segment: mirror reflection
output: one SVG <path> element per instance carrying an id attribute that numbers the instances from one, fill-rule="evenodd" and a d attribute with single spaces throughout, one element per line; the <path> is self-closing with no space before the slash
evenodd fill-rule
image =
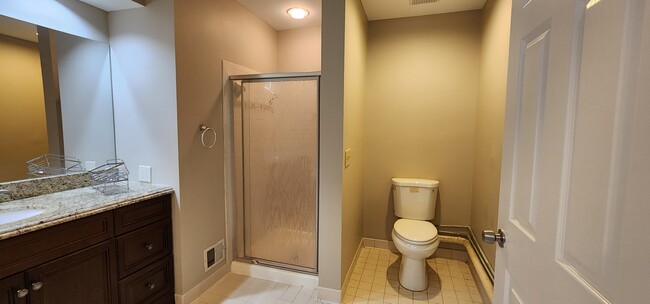
<path id="1" fill-rule="evenodd" d="M 28 178 L 27 161 L 46 154 L 55 154 L 78 158 L 87 169 L 92 169 L 93 164 L 102 165 L 106 160 L 115 158 L 115 148 L 109 47 L 106 43 L 90 40 L 27 23 L 0 15 L 0 182 L 23 179 Z"/>

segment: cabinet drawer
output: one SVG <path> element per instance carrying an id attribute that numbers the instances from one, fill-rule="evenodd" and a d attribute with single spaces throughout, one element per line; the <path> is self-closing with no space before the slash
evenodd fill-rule
<path id="1" fill-rule="evenodd" d="M 158 299 L 156 301 L 157 304 L 175 304 L 175 296 L 173 292 L 169 292 Z"/>
<path id="2" fill-rule="evenodd" d="M 171 195 L 165 195 L 160 197 L 155 198 L 128 206 L 115 210 L 115 233 L 119 235 L 151 224 L 158 221 L 171 216 Z"/>
<path id="3" fill-rule="evenodd" d="M 163 296 L 172 292 L 174 283 L 173 270 L 173 264 L 172 255 L 149 266 L 120 281 L 119 285 L 120 301 L 121 304 L 133 304 L 158 303 Z"/>
<path id="4" fill-rule="evenodd" d="M 132 232 L 123 235 L 117 238 L 118 254 L 118 269 L 119 277 L 123 278 L 135 272 L 145 266 L 163 257 L 172 253 L 172 234 L 171 219 L 166 219 L 149 226 L 141 228 Z"/>
<path id="5" fill-rule="evenodd" d="M 5 277 L 74 252 L 109 239 L 113 237 L 113 218 L 111 212 L 106 212 L 100 214 L 62 224 L 4 240 L 0 244 L 0 277 Z"/>

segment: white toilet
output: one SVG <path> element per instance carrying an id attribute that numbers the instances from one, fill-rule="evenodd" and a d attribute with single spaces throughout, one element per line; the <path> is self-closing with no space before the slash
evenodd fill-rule
<path id="1" fill-rule="evenodd" d="M 431 256 L 439 246 L 438 232 L 435 226 L 430 222 L 435 216 L 436 200 L 439 182 L 434 180 L 403 178 L 392 178 L 392 185 L 395 215 L 400 218 L 395 222 L 392 232 L 392 239 L 397 249 L 402 255 L 399 273 L 399 281 L 402 286 L 413 291 L 422 291 L 427 289 L 428 282 L 425 259 Z"/>

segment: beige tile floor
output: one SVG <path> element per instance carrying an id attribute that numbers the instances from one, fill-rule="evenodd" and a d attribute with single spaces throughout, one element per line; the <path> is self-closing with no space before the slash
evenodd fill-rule
<path id="1" fill-rule="evenodd" d="M 400 286 L 398 281 L 399 261 L 399 256 L 387 250 L 367 247 L 362 249 L 359 259 L 355 265 L 348 285 L 342 303 L 359 303 L 422 304 L 426 303 L 447 304 L 471 304 L 482 303 L 481 297 L 468 265 L 462 261 L 439 257 L 427 260 L 429 280 L 429 288 L 423 292 L 412 292 Z M 310 304 L 323 303 L 317 300 L 317 289 L 291 285 L 230 273 L 212 287 L 192 304 L 242 304 L 247 303 Z"/>
<path id="2" fill-rule="evenodd" d="M 397 304 L 408 303 L 467 304 L 482 303 L 481 296 L 467 264 L 462 261 L 438 257 L 427 260 L 429 281 L 429 286 L 427 290 L 422 292 L 413 292 L 400 286 L 398 281 L 399 261 L 399 255 L 393 253 L 388 250 L 367 247 L 362 249 L 358 260 L 354 268 L 343 299 L 342 303 L 393 303 Z"/>
<path id="3" fill-rule="evenodd" d="M 311 304 L 320 303 L 317 299 L 316 289 L 291 285 L 230 273 L 214 285 L 196 301 L 192 304 L 219 304 L 223 303 L 232 304 L 257 303 L 264 304 L 287 304 L 291 303 L 300 304 Z"/>

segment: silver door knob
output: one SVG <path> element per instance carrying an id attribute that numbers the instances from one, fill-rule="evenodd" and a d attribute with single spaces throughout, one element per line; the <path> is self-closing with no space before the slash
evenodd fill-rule
<path id="1" fill-rule="evenodd" d="M 496 242 L 497 242 L 500 247 L 503 248 L 506 241 L 506 237 L 504 232 L 502 229 L 498 229 L 497 234 L 493 231 L 489 230 L 484 230 L 482 233 L 482 238 L 485 243 L 492 244 Z"/>
<path id="2" fill-rule="evenodd" d="M 41 289 L 43 287 L 43 283 L 41 282 L 34 282 L 36 283 L 32 283 L 32 290 L 36 291 Z"/>
<path id="3" fill-rule="evenodd" d="M 29 294 L 29 290 L 27 289 L 19 289 L 17 292 L 17 297 L 20 298 L 24 298 Z"/>
<path id="4" fill-rule="evenodd" d="M 145 248 L 150 251 L 154 249 L 154 245 L 149 243 L 150 244 L 145 244 Z"/>
<path id="5" fill-rule="evenodd" d="M 144 285 L 151 290 L 155 289 L 156 286 L 155 283 L 151 282 L 148 282 Z"/>

